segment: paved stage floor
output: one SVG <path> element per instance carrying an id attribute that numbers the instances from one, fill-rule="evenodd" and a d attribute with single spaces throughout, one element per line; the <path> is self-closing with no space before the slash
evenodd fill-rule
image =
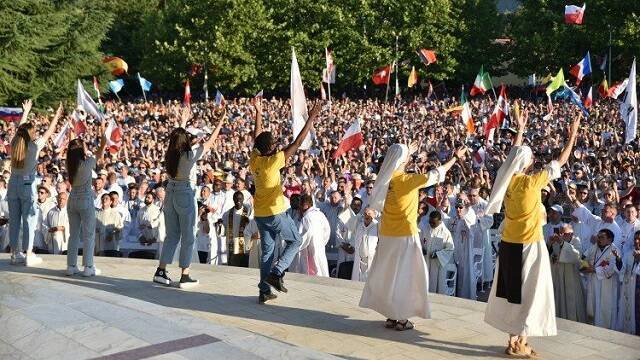
<path id="1" fill-rule="evenodd" d="M 44 256 L 45 262 L 38 267 L 10 266 L 7 253 L 0 256 L 0 359 L 78 359 L 97 358 L 129 360 L 134 359 L 329 359 L 417 359 L 502 358 L 507 336 L 483 323 L 484 303 L 436 295 L 431 295 L 433 320 L 415 319 L 416 330 L 404 332 L 384 329 L 382 315 L 357 307 L 363 284 L 355 282 L 288 274 L 285 279 L 290 292 L 265 305 L 257 304 L 257 270 L 216 266 L 195 265 L 191 272 L 202 284 L 189 291 L 157 285 L 150 281 L 156 266 L 156 261 L 131 259 L 97 258 L 95 263 L 103 272 L 102 276 L 88 278 L 64 276 L 66 256 Z M 640 359 L 640 337 L 633 336 L 559 319 L 559 336 L 547 338 L 532 338 L 530 342 L 544 359 Z M 169 271 L 175 281 L 179 278 L 177 270 L 172 266 Z"/>

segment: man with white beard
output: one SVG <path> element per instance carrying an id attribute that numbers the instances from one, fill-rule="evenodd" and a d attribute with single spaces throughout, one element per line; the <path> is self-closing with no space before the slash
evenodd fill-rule
<path id="1" fill-rule="evenodd" d="M 66 251 L 70 232 L 69 221 L 66 207 L 69 194 L 60 192 L 56 197 L 57 199 L 57 205 L 50 210 L 46 216 L 43 229 L 45 230 L 46 234 L 45 241 L 51 254 L 60 254 L 64 251 Z"/>
<path id="2" fill-rule="evenodd" d="M 320 276 L 329 277 L 328 263 L 325 252 L 325 247 L 329 241 L 331 230 L 328 220 L 323 213 L 317 208 L 313 206 L 313 198 L 309 195 L 302 195 L 300 202 L 300 211 L 302 215 L 300 230 L 302 241 L 300 248 L 300 263 L 301 273 L 314 276 Z"/>
<path id="3" fill-rule="evenodd" d="M 614 243 L 615 239 L 612 231 L 608 229 L 601 229 L 597 235 L 597 242 L 585 255 L 588 266 L 580 270 L 588 276 L 587 316 L 593 321 L 593 325 L 613 330 L 616 326 L 618 291 L 618 275 L 619 269 L 616 262 L 621 261 L 620 251 Z"/>
<path id="4" fill-rule="evenodd" d="M 559 232 L 552 235 L 547 243 L 550 249 L 551 259 L 551 267 L 554 290 L 556 316 L 561 318 L 586 323 L 586 315 L 585 298 L 579 271 L 580 262 L 582 254 L 580 240 L 574 234 L 572 226 L 568 224 L 564 224 L 559 230 Z"/>
<path id="5" fill-rule="evenodd" d="M 493 216 L 489 215 L 485 215 L 485 209 L 488 202 L 480 196 L 480 187 L 474 186 L 469 189 L 468 196 L 471 206 L 477 217 L 477 223 L 474 229 L 474 236 L 479 242 L 481 239 L 484 252 L 483 255 L 483 263 L 482 282 L 491 282 L 493 279 L 493 264 L 491 240 L 489 234 L 489 230 L 493 225 Z"/>
<path id="6" fill-rule="evenodd" d="M 454 248 L 454 257 L 457 267 L 457 280 L 456 289 L 457 296 L 474 300 L 476 299 L 477 280 L 481 273 L 477 274 L 474 268 L 474 249 L 482 249 L 481 239 L 475 239 L 473 228 L 477 223 L 477 219 L 473 210 L 470 206 L 465 194 L 460 193 L 455 205 L 455 216 L 451 219 L 450 228 L 453 236 Z"/>
<path id="7" fill-rule="evenodd" d="M 354 261 L 351 280 L 365 282 L 367 278 L 368 271 L 374 258 L 378 240 L 378 223 L 375 217 L 375 211 L 366 208 L 363 215 L 358 217 L 358 221 L 351 241 L 354 245 Z M 355 197 L 352 205 L 356 201 Z"/>
<path id="8" fill-rule="evenodd" d="M 421 237 L 424 257 L 428 268 L 429 278 L 429 292 L 442 294 L 446 294 L 446 271 L 445 266 L 453 262 L 454 244 L 451 234 L 442 221 L 442 214 L 438 211 L 434 211 L 428 214 L 429 221 L 427 226 L 421 229 Z"/>

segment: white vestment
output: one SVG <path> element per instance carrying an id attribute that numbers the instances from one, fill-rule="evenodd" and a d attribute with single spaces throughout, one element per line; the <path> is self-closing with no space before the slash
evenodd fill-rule
<path id="1" fill-rule="evenodd" d="M 483 259 L 482 282 L 489 282 L 493 280 L 493 263 L 491 242 L 489 231 L 493 225 L 493 215 L 485 215 L 485 209 L 487 205 L 487 201 L 480 198 L 477 204 L 471 206 L 475 213 L 477 218 L 477 223 L 474 227 L 474 237 L 478 243 L 481 239 L 483 251 Z"/>
<path id="2" fill-rule="evenodd" d="M 586 323 L 586 311 L 584 291 L 579 270 L 581 255 L 581 247 L 580 240 L 574 236 L 571 242 L 555 243 L 551 245 L 552 251 L 551 255 L 555 262 L 552 261 L 551 268 L 553 280 L 555 301 L 556 316 L 561 318 Z"/>
<path id="3" fill-rule="evenodd" d="M 429 276 L 429 291 L 441 294 L 447 294 L 447 285 L 446 287 L 447 272 L 445 269 L 448 265 L 454 263 L 453 259 L 454 255 L 454 242 L 451 233 L 443 223 L 433 229 L 428 224 L 421 229 L 422 248 L 426 250 L 425 261 L 427 265 Z M 451 290 L 455 291 L 455 288 Z"/>
<path id="4" fill-rule="evenodd" d="M 351 280 L 365 282 L 375 254 L 378 242 L 378 223 L 374 218 L 368 226 L 365 225 L 363 219 L 360 215 L 351 243 L 353 243 L 355 248 L 354 261 Z"/>
<path id="5" fill-rule="evenodd" d="M 475 214 L 472 208 L 468 208 L 467 212 L 463 218 L 455 217 L 451 221 L 451 231 L 453 236 L 454 246 L 454 257 L 457 267 L 457 277 L 456 292 L 458 297 L 475 300 L 477 296 L 476 293 L 478 279 L 482 276 L 482 264 L 474 265 L 483 254 L 482 239 L 475 239 L 475 226 L 477 226 L 477 222 Z"/>
<path id="6" fill-rule="evenodd" d="M 600 327 L 607 328 L 612 330 L 616 329 L 617 306 L 618 294 L 618 270 L 616 266 L 615 256 L 611 253 L 614 248 L 620 255 L 620 251 L 614 244 L 607 246 L 601 250 L 596 243 L 585 255 L 586 260 L 596 271 L 588 275 L 587 315 L 593 319 L 593 325 Z"/>
<path id="7" fill-rule="evenodd" d="M 638 297 L 638 288 L 640 285 L 640 261 L 635 260 L 633 251 L 626 253 L 623 259 L 623 267 L 620 272 L 622 283 L 619 303 L 618 324 L 618 330 L 631 334 L 640 335 L 637 331 L 638 327 L 636 320 L 638 314 L 636 313 L 639 299 Z"/>
<path id="8" fill-rule="evenodd" d="M 349 254 L 341 247 L 342 243 L 346 243 L 354 247 L 353 236 L 359 218 L 349 207 L 342 212 L 338 216 L 336 240 L 338 255 L 337 260 L 336 271 L 340 270 L 340 266 L 343 262 L 354 261 L 354 254 Z"/>
<path id="9" fill-rule="evenodd" d="M 572 215 L 579 219 L 583 223 L 589 228 L 591 233 L 589 239 L 593 236 L 597 235 L 598 232 L 603 229 L 608 229 L 612 231 L 614 235 L 614 240 L 613 242 L 619 250 L 623 239 L 621 230 L 617 223 L 614 222 L 608 223 L 602 220 L 600 216 L 593 215 L 587 208 L 582 205 L 575 209 Z M 582 241 L 587 240 L 581 238 Z"/>
<path id="10" fill-rule="evenodd" d="M 636 219 L 633 223 L 630 223 L 625 220 L 618 222 L 619 228 L 620 226 L 622 237 L 619 246 L 622 252 L 621 256 L 623 256 L 630 252 L 633 252 L 633 248 L 634 236 L 636 231 L 640 230 L 640 219 Z"/>
<path id="11" fill-rule="evenodd" d="M 328 263 L 325 252 L 325 248 L 330 238 L 331 229 L 326 217 L 317 207 L 311 207 L 306 211 L 301 220 L 300 229 L 302 243 L 300 247 L 300 273 L 311 275 L 329 277 Z"/>
<path id="12" fill-rule="evenodd" d="M 107 208 L 109 209 L 99 210 L 96 213 L 96 232 L 95 241 L 96 245 L 95 248 L 96 253 L 107 250 L 119 250 L 119 244 L 123 227 L 123 220 L 120 214 L 116 208 Z"/>
<path id="13" fill-rule="evenodd" d="M 66 207 L 60 210 L 56 205 L 48 213 L 45 221 L 43 225 L 43 230 L 46 235 L 45 239 L 48 249 L 51 254 L 59 254 L 62 252 L 67 250 L 70 231 L 68 216 Z M 60 226 L 64 227 L 64 231 L 49 232 L 49 229 Z"/>

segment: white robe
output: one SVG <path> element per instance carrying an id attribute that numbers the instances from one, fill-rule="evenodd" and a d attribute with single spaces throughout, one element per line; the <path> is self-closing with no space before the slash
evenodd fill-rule
<path id="1" fill-rule="evenodd" d="M 453 259 L 454 251 L 454 242 L 450 232 L 443 223 L 433 229 L 429 224 L 421 229 L 422 248 L 426 250 L 425 261 L 427 265 L 429 276 L 429 291 L 441 294 L 447 294 L 447 285 L 446 287 L 447 272 L 445 268 L 450 264 L 454 263 Z M 454 294 L 450 294 L 455 296 L 455 288 L 453 288 Z"/>
<path id="2" fill-rule="evenodd" d="M 625 220 L 618 222 L 618 224 L 621 230 L 622 236 L 619 246 L 622 252 L 621 256 L 623 256 L 630 252 L 633 252 L 633 248 L 634 236 L 636 231 L 640 230 L 640 219 L 636 219 L 633 223 L 630 223 Z"/>
<path id="3" fill-rule="evenodd" d="M 635 261 L 632 250 L 623 257 L 623 267 L 620 272 L 620 276 L 622 281 L 619 302 L 618 325 L 618 330 L 631 334 L 640 335 L 636 330 L 638 325 L 636 322 L 636 309 L 637 303 L 640 299 L 637 298 L 636 291 L 640 277 L 640 262 Z"/>
<path id="4" fill-rule="evenodd" d="M 556 316 L 561 318 L 586 323 L 586 309 L 584 291 L 579 270 L 581 255 L 581 246 L 580 239 L 574 236 L 571 242 L 555 243 L 551 245 L 552 251 L 551 256 L 557 260 L 551 264 L 554 289 Z"/>
<path id="5" fill-rule="evenodd" d="M 317 207 L 312 207 L 305 212 L 300 225 L 300 230 L 302 241 L 300 248 L 301 268 L 301 273 L 311 275 L 329 277 L 328 263 L 325 252 L 325 248 L 330 238 L 331 228 L 324 214 Z"/>
<path id="6" fill-rule="evenodd" d="M 491 242 L 489 231 L 493 225 L 493 216 L 489 215 L 485 215 L 485 209 L 487 205 L 487 201 L 483 199 L 479 199 L 478 203 L 471 206 L 475 213 L 477 218 L 477 223 L 475 227 L 474 236 L 477 243 L 481 238 L 483 250 L 483 261 L 482 282 L 488 282 L 493 281 L 493 262 Z"/>
<path id="7" fill-rule="evenodd" d="M 47 216 L 50 210 L 56 207 L 56 203 L 53 198 L 49 197 L 44 203 L 37 203 L 36 210 L 37 221 L 33 247 L 45 250 L 48 248 L 46 241 L 47 241 L 48 233 L 47 234 L 48 229 L 45 224 Z"/>
<path id="8" fill-rule="evenodd" d="M 259 235 L 259 231 L 255 219 L 251 218 L 249 224 L 245 227 L 244 232 L 245 244 L 247 244 L 249 252 L 249 262 L 248 267 L 251 268 L 259 269 L 260 267 L 261 245 Z M 257 234 L 256 238 L 253 237 Z"/>
<path id="9" fill-rule="evenodd" d="M 616 266 L 616 262 L 611 250 L 615 248 L 620 255 L 620 250 L 613 244 L 601 250 L 596 244 L 585 254 L 586 260 L 597 271 L 588 275 L 588 280 L 587 315 L 593 319 L 593 325 L 613 330 L 616 329 L 618 293 L 618 270 Z"/>
<path id="10" fill-rule="evenodd" d="M 463 218 L 454 217 L 451 221 L 451 227 L 454 244 L 454 257 L 457 267 L 457 277 L 456 292 L 459 297 L 475 300 L 477 296 L 476 292 L 478 279 L 482 276 L 482 266 L 478 269 L 474 268 L 474 263 L 480 255 L 474 255 L 474 251 L 479 254 L 483 253 L 482 239 L 475 239 L 475 227 L 477 224 L 476 216 L 472 208 L 469 208 Z"/>
<path id="11" fill-rule="evenodd" d="M 117 209 L 113 208 L 102 210 L 98 210 L 96 213 L 96 231 L 95 242 L 96 244 L 95 249 L 96 253 L 107 250 L 119 250 L 119 244 L 123 227 L 123 219 Z"/>
<path id="12" fill-rule="evenodd" d="M 583 223 L 589 228 L 591 233 L 589 239 L 597 234 L 600 230 L 604 229 L 608 229 L 612 231 L 614 235 L 614 243 L 619 250 L 623 239 L 621 230 L 617 223 L 613 222 L 612 223 L 608 223 L 602 220 L 600 216 L 593 215 L 587 208 L 582 205 L 575 209 L 572 215 L 579 219 Z"/>
<path id="13" fill-rule="evenodd" d="M 347 243 L 353 247 L 355 247 L 353 240 L 353 236 L 359 217 L 349 208 L 338 215 L 337 231 L 336 238 L 338 256 L 337 260 L 336 271 L 340 270 L 340 266 L 343 262 L 354 261 L 354 254 L 350 254 L 341 248 L 341 243 Z"/>
<path id="14" fill-rule="evenodd" d="M 62 252 L 67 250 L 70 231 L 68 216 L 66 207 L 60 210 L 56 205 L 48 213 L 45 221 L 43 225 L 43 230 L 46 235 L 45 239 L 48 249 L 51 254 L 59 254 Z M 48 229 L 60 226 L 64 226 L 64 231 L 58 231 L 50 233 Z"/>
<path id="15" fill-rule="evenodd" d="M 364 222 L 361 216 L 357 223 L 357 225 L 351 243 L 355 244 L 354 261 L 351 280 L 365 282 L 375 254 L 378 242 L 378 222 L 374 219 L 367 227 Z"/>

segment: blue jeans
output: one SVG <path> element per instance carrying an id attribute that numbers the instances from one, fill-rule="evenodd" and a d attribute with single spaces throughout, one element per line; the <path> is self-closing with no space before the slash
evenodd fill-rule
<path id="1" fill-rule="evenodd" d="M 171 264 L 178 244 L 180 242 L 180 247 L 179 264 L 180 268 L 188 268 L 191 264 L 194 248 L 196 229 L 197 209 L 196 192 L 192 185 L 188 182 L 176 181 L 170 181 L 167 185 L 163 208 L 166 230 L 166 237 L 163 246 L 160 258 L 160 262 L 164 264 Z"/>
<path id="2" fill-rule="evenodd" d="M 294 222 L 285 212 L 271 216 L 265 217 L 255 217 L 261 240 L 261 247 L 262 253 L 260 261 L 260 282 L 258 286 L 261 292 L 266 293 L 270 291 L 270 287 L 265 281 L 271 271 L 276 275 L 281 276 L 290 265 L 299 250 L 302 241 L 298 230 Z M 274 256 L 275 242 L 279 235 L 286 243 L 285 249 L 280 257 L 272 271 L 271 266 Z"/>
<path id="3" fill-rule="evenodd" d="M 83 244 L 83 265 L 91 268 L 94 264 L 93 260 L 95 248 L 96 214 L 93 192 L 85 192 L 81 193 L 72 193 L 69 197 L 67 208 L 69 224 L 70 228 L 68 249 L 67 252 L 67 266 L 77 266 L 78 248 L 82 238 Z"/>
<path id="4" fill-rule="evenodd" d="M 11 252 L 32 251 L 37 223 L 36 209 L 36 188 L 35 177 L 24 177 L 20 175 L 15 175 L 10 177 L 7 192 L 7 197 L 9 209 L 9 231 Z M 22 242 L 19 238 L 21 228 L 22 226 Z"/>

